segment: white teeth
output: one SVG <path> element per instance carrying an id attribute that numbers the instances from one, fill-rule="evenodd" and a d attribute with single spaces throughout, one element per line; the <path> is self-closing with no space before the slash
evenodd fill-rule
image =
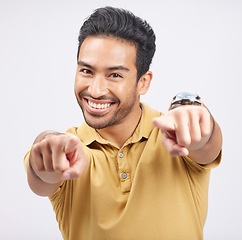
<path id="1" fill-rule="evenodd" d="M 97 103 L 99 104 L 94 103 L 89 100 L 88 99 L 88 104 L 92 107 L 98 109 L 104 109 L 108 108 L 111 104 L 109 103 L 103 104 Z"/>

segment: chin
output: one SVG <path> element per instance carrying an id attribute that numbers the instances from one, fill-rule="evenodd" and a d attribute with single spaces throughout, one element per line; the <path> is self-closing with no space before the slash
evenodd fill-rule
<path id="1" fill-rule="evenodd" d="M 95 129 L 101 129 L 105 128 L 105 126 L 101 124 L 96 123 L 98 124 L 96 124 L 90 123 L 86 121 L 87 124 L 91 127 Z"/>
<path id="2" fill-rule="evenodd" d="M 111 121 L 107 121 L 103 120 L 103 121 L 100 119 L 101 117 L 94 120 L 91 120 L 87 118 L 84 115 L 85 122 L 91 127 L 95 129 L 102 129 L 107 127 L 113 125 L 112 120 Z"/>

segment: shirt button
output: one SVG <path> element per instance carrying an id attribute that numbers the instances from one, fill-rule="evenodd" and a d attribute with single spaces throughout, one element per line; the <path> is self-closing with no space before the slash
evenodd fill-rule
<path id="1" fill-rule="evenodd" d="M 127 178 L 127 174 L 126 173 L 122 173 L 122 178 L 125 179 Z"/>
<path id="2" fill-rule="evenodd" d="M 119 157 L 122 158 L 123 158 L 124 154 L 123 153 L 119 153 Z"/>

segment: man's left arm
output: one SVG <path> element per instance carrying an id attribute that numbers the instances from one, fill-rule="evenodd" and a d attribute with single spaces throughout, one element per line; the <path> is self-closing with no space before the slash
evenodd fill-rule
<path id="1" fill-rule="evenodd" d="M 167 150 L 171 156 L 189 156 L 193 161 L 203 165 L 204 164 L 208 164 L 212 162 L 216 159 L 220 152 L 222 147 L 222 135 L 221 130 L 218 124 L 205 106 L 200 106 L 184 105 L 186 106 L 181 106 L 174 109 L 170 110 L 165 114 L 157 118 L 153 119 L 153 124 L 161 130 L 162 134 L 162 142 L 164 146 Z"/>

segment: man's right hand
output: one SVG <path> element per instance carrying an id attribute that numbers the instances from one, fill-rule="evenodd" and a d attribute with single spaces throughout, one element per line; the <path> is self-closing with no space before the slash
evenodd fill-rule
<path id="1" fill-rule="evenodd" d="M 55 133 L 49 132 L 51 133 L 44 133 L 40 134 L 35 141 L 30 153 L 30 169 L 34 177 L 39 179 L 48 184 L 57 184 L 64 180 L 76 179 L 80 177 L 83 173 L 87 167 L 88 163 L 83 150 L 82 145 L 78 137 L 74 135 L 70 134 L 65 134 Z"/>

